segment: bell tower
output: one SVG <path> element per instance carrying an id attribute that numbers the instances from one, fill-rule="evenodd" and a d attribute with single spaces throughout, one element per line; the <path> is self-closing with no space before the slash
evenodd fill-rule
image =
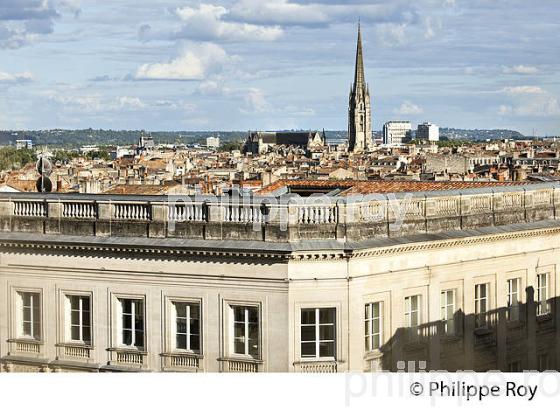
<path id="1" fill-rule="evenodd" d="M 348 127 L 349 149 L 352 152 L 361 152 L 369 150 L 373 145 L 371 122 L 371 111 L 369 87 L 365 81 L 362 46 L 360 23 L 358 25 L 358 35 L 356 55 L 354 82 L 350 89 L 348 115 Z"/>

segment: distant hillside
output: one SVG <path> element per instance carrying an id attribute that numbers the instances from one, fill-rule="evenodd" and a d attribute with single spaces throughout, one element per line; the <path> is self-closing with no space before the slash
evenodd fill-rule
<path id="1" fill-rule="evenodd" d="M 468 140 L 504 139 L 523 139 L 528 137 L 516 131 L 503 129 L 485 130 L 472 130 L 449 128 L 440 128 L 440 138 L 444 137 L 451 140 L 455 139 Z"/>
<path id="2" fill-rule="evenodd" d="M 5 146 L 14 145 L 17 139 L 31 139 L 35 145 L 44 145 L 74 148 L 86 145 L 129 145 L 137 143 L 138 139 L 142 132 L 141 130 L 103 130 L 85 129 L 83 130 L 55 130 L 23 131 L 0 131 L 0 145 Z M 164 132 L 150 132 L 156 143 L 181 144 L 205 143 L 206 138 L 210 136 L 219 136 L 223 142 L 246 139 L 247 131 L 182 131 Z M 514 139 L 527 138 L 518 132 L 510 130 L 471 130 L 448 128 L 440 128 L 440 137 L 452 140 L 457 139 L 468 140 L 505 139 Z M 326 131 L 327 141 L 341 141 L 347 139 L 347 131 L 341 131 L 332 130 Z M 380 132 L 376 131 L 375 136 L 380 137 Z"/>

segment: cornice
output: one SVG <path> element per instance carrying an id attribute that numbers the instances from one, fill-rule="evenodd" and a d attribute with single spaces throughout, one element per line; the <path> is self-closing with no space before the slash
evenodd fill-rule
<path id="1" fill-rule="evenodd" d="M 313 262 L 330 261 L 401 255 L 422 251 L 427 251 L 492 243 L 506 240 L 530 238 L 560 234 L 560 226 L 546 228 L 541 227 L 510 232 L 490 233 L 479 233 L 459 238 L 422 238 L 402 244 L 375 244 L 368 246 L 363 243 L 364 248 L 357 248 L 363 244 L 342 244 L 336 249 L 290 250 L 240 250 L 228 249 L 220 250 L 218 242 L 215 248 L 210 249 L 174 248 L 143 245 L 143 246 L 122 244 L 118 245 L 110 245 L 64 242 L 49 243 L 43 239 L 33 243 L 31 238 L 27 240 L 0 240 L 0 249 L 5 250 L 37 252 L 47 251 L 66 254 L 70 253 L 79 255 L 90 256 L 94 253 L 101 257 L 112 258 L 139 258 L 162 259 L 174 258 L 181 259 L 236 259 L 248 263 L 279 263 L 288 261 L 303 262 Z"/>

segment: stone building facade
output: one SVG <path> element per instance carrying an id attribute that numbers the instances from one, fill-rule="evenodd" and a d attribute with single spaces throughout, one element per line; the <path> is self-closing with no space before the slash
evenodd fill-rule
<path id="1" fill-rule="evenodd" d="M 558 288 L 560 185 L 549 183 L 449 190 L 413 191 L 356 200 L 335 195 L 321 202 L 265 201 L 266 197 L 242 203 L 235 198 L 199 198 L 186 202 L 160 196 L 132 196 L 32 194 L 0 194 L 0 358 L 2 371 L 88 371 L 327 372 L 397 370 L 406 360 L 428 369 L 468 369 L 481 370 L 559 369 L 560 304 L 556 303 Z"/>

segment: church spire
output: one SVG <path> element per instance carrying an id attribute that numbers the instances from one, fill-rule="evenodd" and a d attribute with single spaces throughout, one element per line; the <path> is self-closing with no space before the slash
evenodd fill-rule
<path id="1" fill-rule="evenodd" d="M 365 80 L 363 58 L 362 44 L 361 31 L 361 27 L 359 22 L 358 24 L 358 35 L 356 55 L 355 70 L 354 87 L 354 91 L 364 87 L 365 85 Z"/>

